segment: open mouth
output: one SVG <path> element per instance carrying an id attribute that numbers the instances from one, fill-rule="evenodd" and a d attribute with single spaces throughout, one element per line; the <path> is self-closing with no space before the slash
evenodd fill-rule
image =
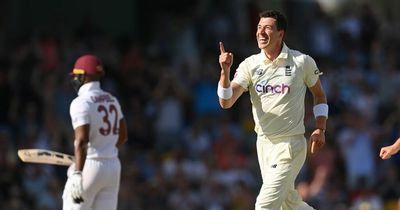
<path id="1" fill-rule="evenodd" d="M 267 43 L 268 42 L 268 38 L 260 37 L 258 39 L 259 44 L 260 43 Z"/>

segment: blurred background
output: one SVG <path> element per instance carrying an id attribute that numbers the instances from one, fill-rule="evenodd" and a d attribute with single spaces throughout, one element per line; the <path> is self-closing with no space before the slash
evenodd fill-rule
<path id="1" fill-rule="evenodd" d="M 15 210 L 61 210 L 63 190 L 67 167 L 22 163 L 16 155 L 16 150 L 22 148 L 44 148 L 73 154 L 73 132 L 69 116 L 69 104 L 76 95 L 69 83 L 68 75 L 76 58 L 85 53 L 95 53 L 105 64 L 106 74 L 101 87 L 119 97 L 129 128 L 129 142 L 119 151 L 123 167 L 118 210 L 252 210 L 261 184 L 261 179 L 256 155 L 254 126 L 248 94 L 243 95 L 231 110 L 219 109 L 216 89 L 220 71 L 218 42 L 223 41 L 227 50 L 235 54 L 233 69 L 246 57 L 258 52 L 255 35 L 259 12 L 265 9 L 277 9 L 286 14 L 289 24 L 286 39 L 287 45 L 312 56 L 324 74 L 321 78 L 330 106 L 326 146 L 317 154 L 308 156 L 296 184 L 302 198 L 318 210 L 399 210 L 400 184 L 399 180 L 400 156 L 393 156 L 390 160 L 382 161 L 378 156 L 380 148 L 393 143 L 400 135 L 400 52 L 400 1 L 347 0 L 154 0 L 150 1 L 140 0 L 38 0 L 1 0 L 0 5 L 0 176 L 0 209 Z M 306 112 L 307 138 L 314 127 L 311 96 L 308 92 L 306 99 Z"/>

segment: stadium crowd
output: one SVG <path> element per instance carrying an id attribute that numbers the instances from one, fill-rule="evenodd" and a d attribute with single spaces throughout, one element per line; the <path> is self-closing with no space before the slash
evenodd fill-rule
<path id="1" fill-rule="evenodd" d="M 129 129 L 129 141 L 120 151 L 122 175 L 118 210 L 253 210 L 261 180 L 255 147 L 255 136 L 249 100 L 242 97 L 232 110 L 223 110 L 219 107 L 216 89 L 220 71 L 218 63 L 218 41 L 224 41 L 225 47 L 235 53 L 235 68 L 244 55 L 259 52 L 255 43 L 255 23 L 262 6 L 251 1 L 230 1 L 229 7 L 220 10 L 226 1 L 214 2 L 212 7 L 199 4 L 186 8 L 187 12 L 158 10 L 152 11 L 152 18 L 137 32 L 146 31 L 146 35 L 114 37 L 96 27 L 95 23 L 83 25 L 72 33 L 55 34 L 45 31 L 37 31 L 15 38 L 0 28 L 0 128 L 0 209 L 15 210 L 48 210 L 61 209 L 61 198 L 67 167 L 24 163 L 18 159 L 16 150 L 23 148 L 43 148 L 73 154 L 73 135 L 68 106 L 76 94 L 70 85 L 68 74 L 76 58 L 85 53 L 95 53 L 105 64 L 106 77 L 102 83 L 104 88 L 120 98 Z M 400 209 L 400 157 L 396 156 L 384 161 L 379 158 L 379 149 L 392 143 L 400 134 L 400 70 L 400 23 L 390 11 L 380 12 L 367 3 L 341 10 L 340 14 L 327 13 L 314 1 L 303 4 L 285 0 L 281 8 L 289 20 L 289 28 L 285 43 L 314 57 L 323 74 L 322 79 L 330 108 L 325 148 L 314 155 L 309 155 L 297 181 L 297 188 L 304 199 L 318 210 L 341 210 L 350 209 L 391 210 Z M 308 94 L 305 121 L 308 129 L 313 129 L 312 104 Z"/>

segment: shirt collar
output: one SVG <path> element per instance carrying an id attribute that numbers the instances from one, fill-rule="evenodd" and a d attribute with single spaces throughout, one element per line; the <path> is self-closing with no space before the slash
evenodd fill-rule
<path id="1" fill-rule="evenodd" d="M 281 59 L 287 59 L 288 57 L 288 53 L 289 49 L 285 43 L 283 43 L 283 46 L 281 52 L 278 56 L 277 58 L 272 61 L 267 58 L 263 50 L 261 48 L 261 53 L 260 51 L 261 57 L 261 61 L 265 63 L 263 64 L 267 64 Z"/>
<path id="2" fill-rule="evenodd" d="M 100 82 L 98 81 L 94 81 L 92 82 L 86 83 L 82 85 L 79 89 L 78 94 L 79 95 L 83 94 L 85 92 L 90 91 L 88 90 L 100 89 Z"/>

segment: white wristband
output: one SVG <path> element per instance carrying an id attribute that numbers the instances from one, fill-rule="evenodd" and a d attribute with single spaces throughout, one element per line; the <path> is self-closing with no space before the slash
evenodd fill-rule
<path id="1" fill-rule="evenodd" d="M 313 109 L 314 117 L 317 118 L 319 116 L 324 116 L 324 117 L 328 118 L 328 112 L 329 108 L 327 104 L 318 104 L 313 107 Z"/>
<path id="2" fill-rule="evenodd" d="M 224 88 L 219 84 L 218 83 L 217 94 L 220 98 L 221 98 L 226 100 L 231 98 L 233 94 L 232 88 L 230 85 L 228 88 Z"/>

